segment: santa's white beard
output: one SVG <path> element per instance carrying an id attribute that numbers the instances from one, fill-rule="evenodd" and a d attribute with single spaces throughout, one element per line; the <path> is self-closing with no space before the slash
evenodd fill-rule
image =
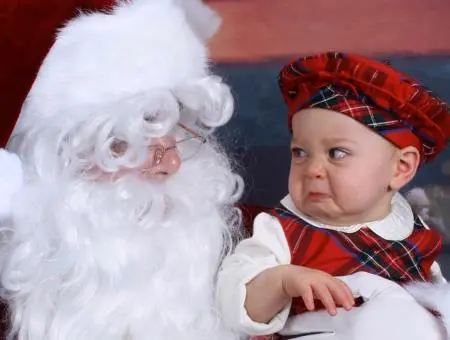
<path id="1" fill-rule="evenodd" d="M 3 230 L 2 265 L 1 281 L 13 315 L 13 335 L 25 340 L 107 340 L 176 339 L 209 340 L 236 339 L 237 336 L 224 327 L 215 309 L 214 298 L 215 275 L 225 249 L 230 247 L 232 236 L 239 222 L 233 206 L 242 189 L 240 182 L 232 172 L 224 157 L 211 148 L 205 148 L 196 158 L 184 163 L 179 173 L 161 183 L 146 182 L 132 176 L 125 177 L 115 183 L 97 182 L 63 176 L 36 180 L 19 194 L 11 230 Z"/>

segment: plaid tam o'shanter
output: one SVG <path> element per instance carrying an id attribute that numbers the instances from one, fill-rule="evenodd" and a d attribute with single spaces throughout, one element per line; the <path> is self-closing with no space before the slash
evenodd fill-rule
<path id="1" fill-rule="evenodd" d="M 293 115 L 302 109 L 310 107 L 326 108 L 348 115 L 371 128 L 401 148 L 410 145 L 417 146 L 422 153 L 424 163 L 430 161 L 446 146 L 450 138 L 450 117 L 449 106 L 416 81 L 394 69 L 389 65 L 357 55 L 340 53 L 327 53 L 314 56 L 300 58 L 285 65 L 280 72 L 278 81 L 282 93 L 289 110 L 290 129 Z"/>
<path id="2" fill-rule="evenodd" d="M 360 93 L 356 95 L 351 90 L 330 85 L 321 89 L 297 110 L 308 108 L 319 108 L 331 110 L 344 114 L 352 118 L 368 127 L 388 140 L 401 149 L 410 146 L 414 146 L 419 150 L 422 160 L 426 160 L 431 155 L 435 152 L 435 144 L 433 139 L 429 139 L 424 135 L 421 140 L 412 132 L 416 130 L 411 127 L 406 127 L 404 122 L 391 112 L 376 107 L 370 98 Z"/>
<path id="3" fill-rule="evenodd" d="M 442 244 L 442 239 L 437 232 L 424 226 L 420 219 L 416 216 L 412 234 L 404 240 L 398 241 L 385 240 L 368 228 L 362 228 L 358 231 L 353 233 L 346 233 L 335 230 L 323 229 L 310 225 L 283 207 L 278 207 L 269 212 L 277 218 L 283 229 L 291 251 L 291 264 L 297 265 L 320 270 L 335 276 L 345 276 L 361 271 L 372 273 L 401 284 L 416 281 L 431 281 L 431 266 L 439 254 Z M 303 301 L 295 298 L 291 312 L 295 315 L 306 311 Z"/>

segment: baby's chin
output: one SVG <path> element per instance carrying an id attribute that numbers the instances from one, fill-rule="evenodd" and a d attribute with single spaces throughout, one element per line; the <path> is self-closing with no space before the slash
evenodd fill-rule
<path id="1" fill-rule="evenodd" d="M 341 210 L 335 205 L 331 199 L 326 200 L 328 201 L 316 202 L 304 202 L 299 209 L 299 211 L 311 219 L 321 224 L 336 226 L 346 226 L 354 224 L 357 224 L 354 217 L 350 216 Z"/>

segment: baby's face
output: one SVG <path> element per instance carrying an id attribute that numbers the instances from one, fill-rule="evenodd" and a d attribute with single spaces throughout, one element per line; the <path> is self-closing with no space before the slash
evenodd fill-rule
<path id="1" fill-rule="evenodd" d="M 303 213 L 310 216 L 323 223 L 335 225 L 346 225 L 367 222 L 380 219 L 386 216 L 390 210 L 390 202 L 393 195 L 388 189 L 396 170 L 396 157 L 397 148 L 380 136 L 353 119 L 343 114 L 327 110 L 313 108 L 304 110 L 295 115 L 293 119 L 293 136 L 291 144 L 291 166 L 289 180 L 289 192 L 298 210 Z"/>

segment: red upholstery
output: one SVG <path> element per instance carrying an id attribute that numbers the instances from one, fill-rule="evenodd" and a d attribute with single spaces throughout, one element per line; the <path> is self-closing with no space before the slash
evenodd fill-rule
<path id="1" fill-rule="evenodd" d="M 238 206 L 241 210 L 243 215 L 243 223 L 244 227 L 248 233 L 248 235 L 251 235 L 253 231 L 253 222 L 256 216 L 260 213 L 269 210 L 269 208 L 258 205 L 246 204 L 242 204 Z"/>
<path id="2" fill-rule="evenodd" d="M 6 336 L 8 327 L 9 319 L 9 317 L 7 307 L 5 304 L 1 303 L 0 304 L 0 339 L 2 340 L 7 338 Z"/>

